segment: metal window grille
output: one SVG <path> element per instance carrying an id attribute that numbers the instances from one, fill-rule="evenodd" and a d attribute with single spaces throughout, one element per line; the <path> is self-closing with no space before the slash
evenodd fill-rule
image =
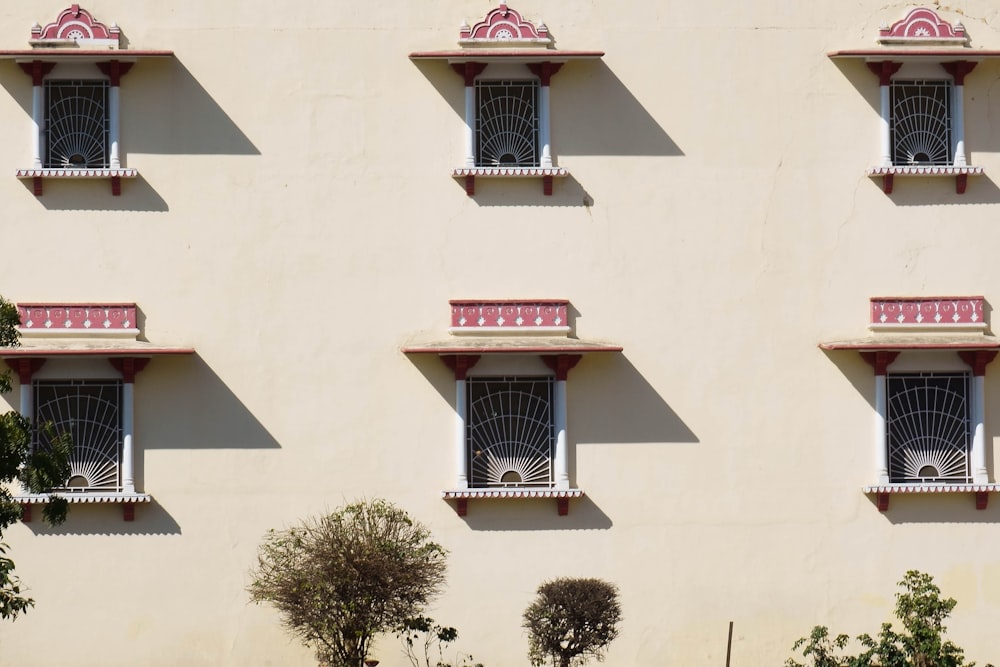
<path id="1" fill-rule="evenodd" d="M 89 381 L 37 381 L 34 386 L 35 410 L 35 447 L 49 447 L 51 434 L 69 433 L 72 441 L 71 472 L 63 492 L 98 491 L 121 491 L 120 473 L 122 438 L 121 409 L 122 381 Z"/>
<path id="2" fill-rule="evenodd" d="M 476 102 L 478 111 L 475 136 L 477 166 L 498 167 L 539 167 L 538 99 L 539 86 L 536 80 L 485 80 L 476 82 Z"/>
<path id="3" fill-rule="evenodd" d="M 109 168 L 109 126 L 108 105 L 109 85 L 107 80 L 46 80 L 45 84 L 46 106 L 44 167 L 49 168 Z"/>
<path id="4" fill-rule="evenodd" d="M 887 380 L 887 441 L 890 483 L 914 483 L 933 482 L 962 483 L 971 481 L 970 458 L 971 434 L 970 377 L 969 373 L 913 373 L 888 375 Z"/>
<path id="5" fill-rule="evenodd" d="M 953 163 L 952 140 L 952 96 L 953 86 L 951 80 L 915 80 L 911 81 L 893 81 L 891 87 L 891 127 L 892 159 L 894 165 L 949 165 Z"/>
<path id="6" fill-rule="evenodd" d="M 499 377 L 495 378 L 470 378 L 467 382 L 468 401 L 467 440 L 469 448 L 469 477 L 472 487 L 507 487 L 552 486 L 554 482 L 553 472 L 554 432 L 552 399 L 553 395 L 553 381 L 551 377 Z"/>

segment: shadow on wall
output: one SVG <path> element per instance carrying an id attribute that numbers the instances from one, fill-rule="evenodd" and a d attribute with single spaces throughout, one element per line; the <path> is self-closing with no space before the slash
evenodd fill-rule
<path id="1" fill-rule="evenodd" d="M 136 411 L 137 439 L 141 438 L 141 448 L 146 450 L 159 449 L 190 450 L 215 449 L 266 449 L 281 448 L 279 444 L 267 430 L 200 356 L 196 355 L 155 360 L 138 377 L 136 385 Z"/>
<path id="2" fill-rule="evenodd" d="M 626 86 L 603 61 L 568 62 L 553 79 L 551 120 L 553 157 L 557 165 L 561 156 L 683 156 L 683 152 Z M 543 195 L 541 179 L 476 179 L 474 199 L 479 206 L 591 206 L 595 203 L 582 184 L 571 177 L 555 179 L 552 196 Z M 462 80 L 446 63 L 438 61 L 412 61 L 418 69 L 464 123 L 464 88 Z M 457 187 L 464 187 L 464 181 L 456 179 Z M 460 155 L 454 158 L 457 167 Z"/>
<path id="3" fill-rule="evenodd" d="M 558 516 L 556 501 L 551 499 L 538 499 L 470 500 L 468 504 L 468 513 L 463 519 L 468 528 L 475 531 L 526 531 L 557 530 L 562 531 L 585 530 L 609 530 L 613 525 L 611 520 L 589 497 L 569 500 L 569 513 L 564 516 Z"/>
<path id="4" fill-rule="evenodd" d="M 625 356 L 619 353 L 597 353 L 588 355 L 570 373 L 567 387 L 570 479 L 576 479 L 576 448 L 587 443 L 599 443 L 612 447 L 644 443 L 655 443 L 667 446 L 680 443 L 698 443 L 699 439 Z M 588 495 L 578 499 L 569 499 L 569 515 L 559 516 L 555 499 L 472 499 L 468 501 L 468 514 L 461 519 L 473 530 L 608 530 L 614 525 L 611 519 Z M 455 398 L 455 377 L 435 355 L 412 355 L 408 358 L 453 410 Z M 454 508 L 455 501 L 446 501 Z"/>
<path id="5" fill-rule="evenodd" d="M 118 504 L 72 504 L 68 521 L 60 527 L 50 527 L 41 520 L 41 508 L 36 506 L 33 521 L 25 525 L 37 534 L 67 535 L 72 534 L 181 534 L 181 528 L 165 508 L 156 502 L 156 490 L 145 485 L 145 452 L 152 450 L 269 449 L 281 448 L 279 444 L 241 401 L 198 355 L 155 358 L 136 378 L 135 396 L 136 451 L 134 472 L 137 488 L 154 496 L 151 504 L 136 504 L 135 521 L 125 522 Z M 18 392 L 17 387 L 3 397 L 11 409 L 15 409 Z M 190 465 L 197 466 L 197 460 L 191 459 Z"/>
<path id="6" fill-rule="evenodd" d="M 130 159 L 130 154 L 173 155 L 261 155 L 256 147 L 183 64 L 176 58 L 143 59 L 123 80 L 121 97 L 122 149 L 123 164 L 142 172 L 141 158 Z M 121 196 L 115 197 L 110 194 L 110 183 L 75 180 L 45 179 L 44 194 L 37 199 L 48 210 L 109 210 L 163 212 L 169 210 L 168 204 L 141 175 L 136 179 L 123 179 Z M 31 81 L 15 63 L 0 64 L 0 84 L 15 100 L 25 113 L 23 154 L 30 155 L 28 147 L 32 100 Z M 196 168 L 188 170 L 193 178 L 196 174 Z M 32 182 L 25 181 L 29 194 Z"/>
<path id="7" fill-rule="evenodd" d="M 33 510 L 33 521 L 23 524 L 34 534 L 38 536 L 103 535 L 178 535 L 182 533 L 180 526 L 174 519 L 155 499 L 150 503 L 135 504 L 135 521 L 124 521 L 121 507 L 117 504 L 72 504 L 66 521 L 60 526 L 50 526 L 41 519 L 41 506 L 35 506 Z"/>

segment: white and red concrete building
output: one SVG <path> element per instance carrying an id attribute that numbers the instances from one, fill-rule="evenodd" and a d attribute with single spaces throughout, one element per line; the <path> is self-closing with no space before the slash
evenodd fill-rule
<path id="1" fill-rule="evenodd" d="M 0 193 L 7 244 L 0 294 L 19 305 L 23 346 L 0 351 L 16 380 L 6 406 L 71 431 L 77 447 L 65 494 L 73 503 L 67 523 L 52 529 L 39 516 L 47 497 L 21 493 L 25 521 L 3 534 L 36 608 L 0 630 L 0 663 L 15 665 L 311 665 L 312 655 L 285 634 L 274 610 L 250 604 L 245 589 L 262 535 L 359 498 L 387 497 L 427 525 L 450 552 L 448 587 L 429 614 L 461 633 L 453 648 L 493 667 L 527 664 L 521 615 L 541 581 L 559 576 L 595 576 L 620 586 L 625 622 L 606 659 L 611 666 L 720 664 L 779 665 L 815 623 L 851 634 L 875 631 L 891 614 L 897 580 L 910 568 L 928 572 L 958 604 L 948 629 L 977 662 L 997 661 L 992 629 L 1000 622 L 999 459 L 1000 394 L 994 314 L 1000 283 L 993 250 L 1000 240 L 1000 142 L 993 113 L 1000 58 L 995 2 L 923 7 L 902 3 L 580 3 L 320 3 L 102 1 L 81 6 L 11 0 L 0 7 Z M 408 665 L 395 638 L 386 637 L 372 655 L 385 667 Z"/>

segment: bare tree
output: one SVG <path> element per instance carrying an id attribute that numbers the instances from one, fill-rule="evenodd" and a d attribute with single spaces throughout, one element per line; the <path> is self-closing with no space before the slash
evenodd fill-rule
<path id="1" fill-rule="evenodd" d="M 314 650 L 321 664 L 337 667 L 362 667 L 375 636 L 402 626 L 406 620 L 419 616 L 430 599 L 438 593 L 444 582 L 447 552 L 431 540 L 429 530 L 390 502 L 379 499 L 352 503 L 326 516 L 308 519 L 296 528 L 268 533 L 261 544 L 248 592 L 255 603 L 269 602 L 279 610 L 288 629 Z"/>
<path id="2" fill-rule="evenodd" d="M 539 585 L 535 599 L 525 612 L 523 625 L 529 632 L 529 657 L 533 666 L 540 666 L 550 659 L 555 667 L 568 667 L 585 664 L 591 657 L 601 661 L 607 646 L 619 635 L 617 626 L 622 618 L 617 586 L 596 578 L 559 578 Z"/>

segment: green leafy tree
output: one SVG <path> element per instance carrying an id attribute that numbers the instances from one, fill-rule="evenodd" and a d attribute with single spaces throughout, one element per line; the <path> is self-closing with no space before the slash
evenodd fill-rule
<path id="1" fill-rule="evenodd" d="M 976 663 L 965 663 L 964 650 L 945 638 L 946 631 L 945 622 L 958 602 L 952 598 L 942 599 L 939 587 L 934 583 L 931 575 L 912 570 L 907 572 L 898 585 L 903 590 L 896 594 L 895 614 L 903 626 L 901 632 L 896 632 L 890 622 L 882 624 L 879 634 L 874 638 L 866 634 L 860 635 L 856 640 L 865 649 L 856 656 L 843 653 L 851 639 L 846 635 L 839 635 L 831 639 L 826 626 L 815 626 L 809 637 L 798 639 L 793 646 L 793 650 L 802 650 L 802 655 L 810 660 L 811 667 L 974 667 Z M 785 667 L 807 667 L 802 663 L 790 658 Z"/>
<path id="2" fill-rule="evenodd" d="M 278 609 L 288 630 L 313 649 L 321 664 L 337 667 L 362 667 L 376 635 L 402 628 L 407 620 L 417 618 L 444 583 L 447 551 L 431 540 L 429 530 L 390 502 L 378 499 L 353 503 L 327 515 L 305 520 L 301 525 L 282 531 L 269 531 L 261 545 L 248 592 L 255 603 L 269 602 Z"/>
<path id="3" fill-rule="evenodd" d="M 0 415 L 0 539 L 6 529 L 22 517 L 22 508 L 12 497 L 11 486 L 16 480 L 26 490 L 32 493 L 43 493 L 63 484 L 70 474 L 69 459 L 71 446 L 68 435 L 50 433 L 51 449 L 32 451 L 31 440 L 31 423 L 17 412 L 9 411 Z M 15 619 L 34 605 L 34 601 L 22 594 L 21 584 L 14 572 L 14 563 L 8 556 L 8 547 L 0 541 L 0 619 Z M 18 314 L 14 305 L 0 297 L 0 347 L 15 347 L 19 345 Z M 53 496 L 43 509 L 43 519 L 54 525 L 65 520 L 68 506 L 65 499 Z M 0 374 L 0 393 L 6 393 L 12 390 L 11 373 L 7 370 Z"/>
<path id="4" fill-rule="evenodd" d="M 535 599 L 524 613 L 523 627 L 529 631 L 529 657 L 533 666 L 538 667 L 550 660 L 553 667 L 568 667 L 585 664 L 590 658 L 602 661 L 607 647 L 618 635 L 618 625 L 622 617 L 617 586 L 596 578 L 558 578 L 540 585 Z"/>

